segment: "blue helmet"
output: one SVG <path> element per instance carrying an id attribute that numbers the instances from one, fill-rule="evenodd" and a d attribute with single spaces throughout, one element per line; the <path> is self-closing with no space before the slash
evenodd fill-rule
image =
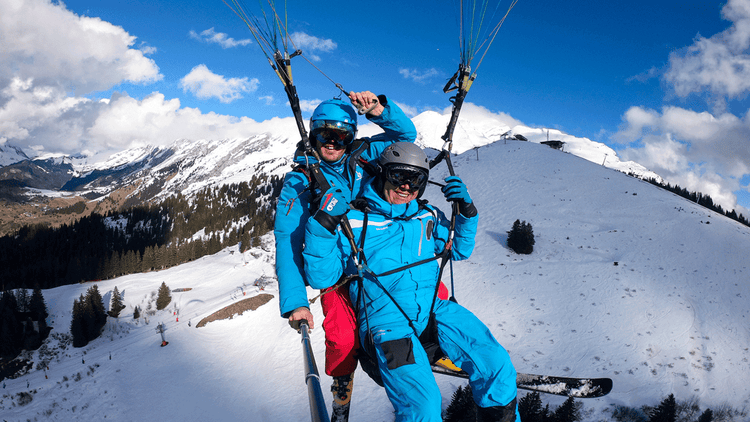
<path id="1" fill-rule="evenodd" d="M 328 142 L 333 142 L 341 146 L 347 146 L 355 139 L 357 130 L 357 115 L 353 107 L 347 102 L 337 99 L 325 100 L 317 106 L 312 115 L 310 121 L 310 132 L 311 138 L 316 140 L 322 144 Z"/>

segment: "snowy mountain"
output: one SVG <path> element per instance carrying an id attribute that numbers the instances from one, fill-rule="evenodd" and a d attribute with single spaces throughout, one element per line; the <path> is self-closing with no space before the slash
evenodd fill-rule
<path id="1" fill-rule="evenodd" d="M 595 163 L 646 179 L 652 178 L 662 182 L 660 176 L 637 163 L 630 161 L 622 162 L 614 150 L 602 143 L 594 142 L 587 138 L 579 138 L 554 129 L 532 128 L 512 122 L 500 121 L 497 114 L 487 114 L 483 116 L 475 111 L 471 120 L 460 119 L 454 132 L 454 143 L 452 152 L 457 154 L 501 140 L 512 139 L 521 135 L 520 139 L 525 139 L 531 142 L 540 143 L 551 141 L 561 142 L 561 150 L 565 151 Z M 442 138 L 451 116 L 429 111 L 413 118 L 418 131 L 418 143 L 439 150 L 444 146 Z"/>
<path id="2" fill-rule="evenodd" d="M 750 376 L 750 333 L 747 321 L 750 316 L 749 228 L 647 183 L 606 167 L 601 165 L 605 152 L 586 159 L 536 143 L 546 139 L 546 131 L 511 127 L 481 133 L 471 143 L 457 133 L 455 149 L 466 151 L 452 158 L 456 172 L 466 183 L 480 213 L 476 250 L 469 260 L 454 263 L 455 297 L 476 314 L 508 350 L 518 372 L 613 378 L 614 390 L 605 398 L 585 400 L 586 421 L 610 420 L 616 406 L 656 405 L 671 392 L 680 400 L 696 399 L 701 408 L 746 410 L 750 402 L 746 381 Z M 0 401 L 0 420 L 68 420 L 299 421 L 310 420 L 299 337 L 278 314 L 277 288 L 273 284 L 261 292 L 252 283 L 261 276 L 273 274 L 273 240 L 269 233 L 262 246 L 240 255 L 236 246 L 172 269 L 95 282 L 104 296 L 117 286 L 127 306 L 119 319 L 109 319 L 103 336 L 82 349 L 61 346 L 59 334 L 68 332 L 72 302 L 94 282 L 44 290 L 55 338 L 30 356 L 35 368 L 17 379 L 6 380 Z M 248 142 L 197 143 L 191 147 L 206 153 L 180 168 L 166 186 L 188 186 L 192 170 L 215 171 L 204 183 L 243 176 L 242 157 L 250 156 L 268 171 L 284 171 L 269 150 L 291 150 L 291 142 L 257 137 L 258 150 L 250 154 Z M 383 391 L 359 370 L 354 383 L 351 421 L 393 421 L 392 408 Z M 257 310 L 195 328 L 199 320 L 228 305 L 263 292 L 275 297 Z M 537 239 L 532 255 L 516 255 L 505 247 L 506 233 L 517 218 L 531 223 Z M 151 297 L 163 281 L 174 291 L 168 309 L 136 322 L 131 318 L 134 305 L 146 310 Z M 445 406 L 461 380 L 437 375 Z M 318 327 L 311 333 L 319 368 L 324 355 L 323 331 Z M 447 211 L 438 188 L 430 187 L 425 197 Z M 218 156 L 238 158 L 234 164 L 208 169 Z M 498 140 L 508 129 L 533 141 Z M 167 347 L 159 347 L 161 339 L 155 329 L 158 322 L 165 322 Z M 448 174 L 443 164 L 432 170 L 431 180 L 440 180 Z M 578 141 L 550 131 L 550 136 L 564 141 L 572 149 Z M 311 306 L 318 326 L 323 319 L 319 304 Z M 438 137 L 425 135 L 420 142 L 442 145 Z M 558 406 L 563 399 L 544 395 L 545 403 Z M 321 374 L 324 391 L 332 379 Z M 49 370 L 37 364 L 47 358 Z M 730 420 L 748 420 L 747 413 Z"/>
<path id="3" fill-rule="evenodd" d="M 0 167 L 6 166 L 20 161 L 30 159 L 20 148 L 13 146 L 5 144 L 0 144 Z"/>
<path id="4" fill-rule="evenodd" d="M 73 192 L 93 200 L 100 200 L 116 190 L 124 187 L 136 186 L 130 195 L 144 202 L 157 198 L 169 196 L 180 192 L 187 196 L 207 186 L 247 180 L 256 172 L 261 171 L 271 174 L 283 174 L 294 144 L 275 135 L 259 134 L 246 139 L 232 139 L 213 141 L 203 140 L 194 142 L 182 140 L 165 147 L 150 146 L 133 148 L 114 155 L 104 162 L 89 164 L 84 160 L 64 156 L 42 157 L 20 161 L 0 168 L 0 180 L 16 180 L 23 186 L 38 189 Z M 276 149 L 267 147 L 272 144 L 281 146 Z M 41 194 L 35 190 L 34 195 Z"/>
<path id="5" fill-rule="evenodd" d="M 8 156 L 2 160 L 13 163 L 0 168 L 0 180 L 14 179 L 20 181 L 22 185 L 38 189 L 74 192 L 91 200 L 99 200 L 122 187 L 135 186 L 135 190 L 128 195 L 143 201 L 166 197 L 180 192 L 184 195 L 189 195 L 205 187 L 246 180 L 259 170 L 268 174 L 282 175 L 288 170 L 289 158 L 294 149 L 298 136 L 288 130 L 281 130 L 277 121 L 274 132 L 257 133 L 245 138 L 194 141 L 178 140 L 167 146 L 139 146 L 115 154 L 104 161 L 91 164 L 84 157 L 48 156 L 22 160 Z M 455 132 L 456 142 L 451 152 L 459 153 L 519 134 L 532 142 L 540 143 L 551 137 L 564 142 L 563 150 L 611 168 L 645 177 L 661 178 L 634 162 L 621 162 L 615 151 L 603 144 L 565 134 L 559 131 L 525 127 L 521 125 L 510 126 L 497 118 L 497 114 L 478 115 L 474 113 L 471 120 L 460 119 Z M 440 149 L 443 143 L 441 139 L 450 116 L 426 111 L 413 119 L 419 133 L 417 141 L 420 145 Z M 360 136 L 371 136 L 381 130 L 373 124 L 361 125 Z M 6 157 L 6 152 L 0 152 L 0 157 Z"/>

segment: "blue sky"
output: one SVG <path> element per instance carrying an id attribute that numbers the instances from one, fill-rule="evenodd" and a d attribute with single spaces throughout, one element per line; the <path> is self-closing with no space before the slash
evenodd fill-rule
<path id="1" fill-rule="evenodd" d="M 652 169 L 672 183 L 708 194 L 727 208 L 750 208 L 750 123 L 748 118 L 750 82 L 750 0 L 712 2 L 703 0 L 604 2 L 519 0 L 483 61 L 467 101 L 533 127 L 549 127 L 610 145 L 625 159 L 632 159 Z M 141 144 L 168 144 L 176 138 L 236 137 L 263 128 L 262 121 L 291 115 L 281 86 L 247 27 L 221 0 L 187 1 L 130 1 L 72 0 L 63 4 L 42 0 L 0 0 L 0 133 L 0 142 L 20 146 L 31 154 L 54 152 L 104 154 Z M 451 104 L 441 88 L 459 65 L 458 1 L 315 2 L 288 0 L 288 28 L 308 59 L 347 90 L 370 90 L 388 95 L 413 116 L 427 110 L 444 110 Z M 294 79 L 307 116 L 317 102 L 338 95 L 337 87 L 302 58 L 293 59 Z M 511 1 L 489 2 L 501 17 Z M 249 12 L 260 13 L 259 1 L 245 1 Z M 500 16 L 488 20 L 494 26 Z"/>

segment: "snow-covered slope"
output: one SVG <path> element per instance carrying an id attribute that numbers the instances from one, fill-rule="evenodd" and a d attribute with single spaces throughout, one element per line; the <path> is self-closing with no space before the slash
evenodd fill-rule
<path id="1" fill-rule="evenodd" d="M 671 392 L 680 400 L 696 397 L 703 409 L 728 404 L 736 408 L 747 408 L 750 397 L 745 380 L 750 379 L 749 282 L 750 229 L 649 184 L 584 159 L 531 142 L 495 142 L 452 158 L 456 171 L 466 182 L 481 216 L 476 249 L 470 260 L 454 263 L 456 299 L 483 320 L 509 351 L 518 372 L 613 377 L 615 387 L 608 397 L 585 401 L 588 421 L 608 420 L 614 405 L 655 405 Z M 97 282 L 104 296 L 117 285 L 128 307 L 119 320 L 109 322 L 103 336 L 82 349 L 67 349 L 51 361 L 46 375 L 41 369 L 7 382 L 0 405 L 1 420 L 59 420 L 305 421 L 310 420 L 299 336 L 279 317 L 277 298 L 255 311 L 195 329 L 199 319 L 237 300 L 241 285 L 250 296 L 259 292 L 249 285 L 260 276 L 273 274 L 272 237 L 267 236 L 265 248 L 241 258 L 235 247 L 172 269 Z M 351 421 L 393 421 L 392 408 L 382 390 L 359 371 L 355 377 Z M 68 331 L 73 300 L 94 283 L 86 283 L 44 291 L 55 333 Z M 189 292 L 173 293 L 173 305 L 150 318 L 150 324 L 132 322 L 132 306 L 142 306 L 163 281 L 172 289 L 192 287 Z M 517 218 L 532 224 L 536 238 L 535 252 L 527 256 L 515 255 L 505 247 L 506 233 Z M 445 407 L 460 380 L 437 375 Z M 318 327 L 311 334 L 320 369 L 324 352 L 323 332 Z M 447 209 L 437 188 L 431 186 L 425 195 L 431 202 Z M 155 323 L 165 322 L 168 347 L 161 347 Z M 19 393 L 32 391 L 34 400 L 24 406 L 14 405 Z M 432 180 L 442 179 L 447 172 L 443 164 L 433 170 Z M 311 306 L 318 325 L 323 321 L 319 305 Z M 548 395 L 542 398 L 554 407 L 563 400 Z M 324 390 L 330 385 L 330 378 L 322 374 Z M 276 295 L 274 285 L 265 291 Z"/>

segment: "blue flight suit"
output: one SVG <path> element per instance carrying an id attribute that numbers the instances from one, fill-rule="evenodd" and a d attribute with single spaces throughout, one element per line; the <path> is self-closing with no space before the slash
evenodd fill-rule
<path id="1" fill-rule="evenodd" d="M 359 313 L 360 338 L 365 348 L 368 332 L 372 337 L 379 368 L 387 394 L 395 409 L 397 421 L 441 421 L 441 396 L 425 352 L 418 339 L 428 322 L 440 264 L 435 260 L 385 276 L 375 276 L 434 256 L 444 249 L 449 233 L 449 221 L 441 211 L 431 206 L 422 207 L 414 200 L 406 204 L 390 205 L 377 192 L 372 179 L 365 185 L 362 196 L 370 208 L 366 221 L 363 211 L 352 210 L 347 213 L 355 238 L 365 252 L 363 261 L 372 272 L 363 272 L 364 282 L 350 285 L 350 296 Z M 505 406 L 516 397 L 516 372 L 505 349 L 497 342 L 487 327 L 468 310 L 451 301 L 437 300 L 434 305 L 437 333 L 441 349 L 453 362 L 469 374 L 475 402 L 481 407 Z M 314 218 L 309 218 L 306 229 L 305 270 L 312 288 L 325 288 L 334 284 L 351 254 L 351 250 L 340 229 L 334 235 Z M 468 218 L 459 214 L 456 219 L 456 228 L 451 250 L 453 259 L 460 260 L 467 259 L 473 251 L 478 217 Z M 415 328 L 410 327 L 407 317 Z"/>
<path id="2" fill-rule="evenodd" d="M 274 231 L 276 246 L 276 270 L 279 282 L 280 315 L 286 319 L 297 307 L 309 306 L 306 289 L 307 282 L 304 276 L 302 252 L 304 241 L 304 228 L 310 214 L 309 207 L 314 195 L 307 189 L 309 182 L 307 176 L 301 171 L 292 171 L 286 174 L 277 204 Z M 385 96 L 379 96 L 380 103 L 384 105 L 384 112 L 379 116 L 368 116 L 368 119 L 382 128 L 385 133 L 374 136 L 359 146 L 362 151 L 348 151 L 341 160 L 335 163 L 321 162 L 320 168 L 331 185 L 338 187 L 352 200 L 360 191 L 363 179 L 371 177 L 360 166 L 352 162 L 353 157 L 358 156 L 368 162 L 377 159 L 387 146 L 395 142 L 414 142 L 416 135 L 416 129 L 413 123 L 395 103 L 388 101 Z M 298 164 L 305 164 L 304 157 L 294 159 Z"/>
<path id="3" fill-rule="evenodd" d="M 310 182 L 307 175 L 301 171 L 292 171 L 286 175 L 277 206 L 274 232 L 276 241 L 276 270 L 279 282 L 279 304 L 282 317 L 287 318 L 298 307 L 309 306 L 303 264 L 302 252 L 304 241 L 304 228 L 310 213 L 310 205 L 317 193 L 309 189 Z M 334 163 L 321 162 L 320 167 L 329 184 L 340 188 L 349 201 L 359 193 L 363 181 L 371 177 L 357 161 L 362 159 L 368 162 L 378 158 L 383 150 L 394 142 L 413 142 L 416 137 L 416 129 L 413 123 L 395 103 L 388 102 L 386 96 L 379 96 L 379 101 L 385 107 L 380 116 L 367 115 L 368 119 L 382 128 L 385 133 L 354 141 L 340 160 Z M 331 376 L 341 376 L 353 373 L 357 365 L 355 354 L 358 347 L 356 318 L 346 287 L 325 293 L 321 298 L 324 320 L 322 325 L 326 335 L 325 373 Z M 299 165 L 304 165 L 307 157 L 301 156 L 294 160 Z M 356 268 L 350 268 L 346 274 L 356 274 Z"/>

